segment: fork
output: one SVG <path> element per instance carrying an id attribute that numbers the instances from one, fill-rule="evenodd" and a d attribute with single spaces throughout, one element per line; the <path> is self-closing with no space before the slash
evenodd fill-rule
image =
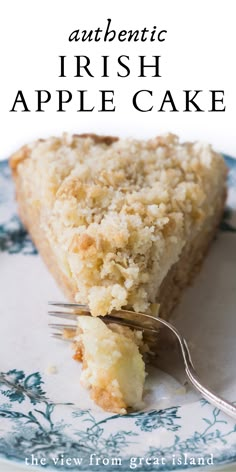
<path id="1" fill-rule="evenodd" d="M 234 419 L 236 419 L 236 407 L 233 403 L 229 402 L 204 385 L 201 381 L 194 367 L 186 340 L 172 324 L 161 318 L 147 314 L 122 309 L 117 311 L 113 311 L 108 315 L 98 317 L 106 324 L 111 324 L 113 323 L 126 326 L 132 329 L 141 330 L 146 337 L 147 341 L 154 345 L 153 341 L 159 336 L 162 331 L 160 328 L 167 327 L 168 334 L 177 341 L 185 374 L 192 385 L 201 395 L 213 405 Z M 88 306 L 75 303 L 71 303 L 49 302 L 49 305 L 54 307 L 58 310 L 50 310 L 48 315 L 69 321 L 74 321 L 78 320 L 78 316 L 92 316 Z M 64 340 L 63 333 L 64 329 L 69 329 L 76 334 L 77 324 L 73 324 L 49 323 L 50 327 L 59 331 L 52 333 L 53 338 Z M 157 355 L 159 348 L 159 343 L 156 344 Z M 165 352 L 168 353 L 168 346 L 165 345 Z M 73 337 L 69 339 L 71 341 Z"/>

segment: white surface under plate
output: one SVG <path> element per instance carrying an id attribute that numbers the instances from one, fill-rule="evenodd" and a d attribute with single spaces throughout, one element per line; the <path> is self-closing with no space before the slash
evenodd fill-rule
<path id="1" fill-rule="evenodd" d="M 122 416 L 103 412 L 91 402 L 86 391 L 79 384 L 80 365 L 71 359 L 72 352 L 67 343 L 54 341 L 49 335 L 47 312 L 48 299 L 62 300 L 62 296 L 37 253 L 29 237 L 19 222 L 13 200 L 13 187 L 7 162 L 1 162 L 0 167 L 0 300 L 1 320 L 0 343 L 0 456 L 0 470 L 13 466 L 35 463 L 44 465 L 53 470 L 118 471 L 134 470 L 139 463 L 139 459 L 132 465 L 131 458 L 147 458 L 136 470 L 163 471 L 189 469 L 196 469 L 199 461 L 206 464 L 210 457 L 215 467 L 236 461 L 236 426 L 233 421 L 203 400 L 189 388 L 185 395 L 180 393 L 177 383 L 167 375 L 155 370 L 147 381 L 146 410 Z M 233 210 L 226 213 L 217 239 L 213 244 L 202 270 L 192 287 L 187 290 L 177 311 L 176 324 L 190 342 L 193 359 L 203 380 L 220 394 L 232 401 L 236 400 L 236 379 L 235 370 L 236 348 L 235 338 L 236 326 L 235 312 L 236 294 L 236 222 Z M 229 206 L 236 209 L 236 161 L 226 158 L 229 168 Z M 55 365 L 58 372 L 53 375 L 47 374 L 49 365 Z"/>

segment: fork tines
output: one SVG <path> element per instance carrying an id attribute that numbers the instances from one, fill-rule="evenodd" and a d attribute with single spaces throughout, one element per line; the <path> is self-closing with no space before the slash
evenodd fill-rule
<path id="1" fill-rule="evenodd" d="M 88 305 L 81 304 L 75 303 L 66 303 L 60 302 L 50 301 L 49 300 L 48 305 L 55 306 L 60 308 L 75 309 L 89 311 L 89 309 Z"/>
<path id="2" fill-rule="evenodd" d="M 129 327 L 129 328 L 143 331 L 148 334 L 155 334 L 159 332 L 158 328 L 153 326 L 152 320 L 146 315 L 142 313 L 137 313 L 130 310 L 121 310 L 117 311 L 112 311 L 111 314 L 104 316 L 98 316 L 105 324 L 110 324 L 114 323 L 120 325 Z M 76 322 L 79 316 L 92 316 L 87 305 L 72 303 L 54 302 L 49 302 L 49 305 L 55 307 L 55 309 L 48 312 L 49 315 L 58 318 Z M 66 324 L 50 323 L 50 327 L 60 330 L 52 335 L 58 339 L 64 339 L 62 331 L 66 329 L 74 330 L 76 333 L 76 328 L 77 324 Z M 56 308 L 61 309 L 57 311 Z"/>

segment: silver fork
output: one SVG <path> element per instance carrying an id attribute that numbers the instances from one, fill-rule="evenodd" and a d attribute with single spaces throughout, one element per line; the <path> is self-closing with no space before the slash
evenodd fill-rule
<path id="1" fill-rule="evenodd" d="M 168 333 L 168 337 L 164 337 L 166 342 L 171 342 L 170 333 L 172 336 L 172 345 L 173 343 L 173 336 L 177 343 L 181 354 L 182 364 L 187 378 L 195 389 L 206 399 L 212 404 L 224 412 L 232 418 L 236 419 L 236 406 L 218 395 L 202 383 L 194 367 L 186 340 L 173 325 L 163 319 L 146 314 L 122 309 L 118 311 L 112 311 L 109 315 L 98 317 L 107 324 L 115 323 L 126 326 L 133 329 L 141 330 L 146 338 L 147 342 L 151 342 L 152 349 L 157 336 L 160 338 L 160 333 L 163 333 L 163 326 L 167 328 Z M 71 303 L 49 302 L 49 305 L 53 306 L 61 310 L 50 310 L 49 315 L 55 317 L 76 322 L 79 316 L 91 316 L 88 306 L 75 303 Z M 76 333 L 77 324 L 62 323 L 50 323 L 49 326 L 57 330 L 52 335 L 54 338 L 64 340 L 63 333 L 63 329 L 70 329 Z M 159 341 L 156 345 L 156 350 L 157 356 L 160 346 Z M 168 345 L 165 341 L 165 353 L 168 354 Z"/>

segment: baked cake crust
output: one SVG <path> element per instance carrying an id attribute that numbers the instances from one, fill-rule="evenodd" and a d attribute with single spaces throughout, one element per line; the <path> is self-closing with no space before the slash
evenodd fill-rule
<path id="1" fill-rule="evenodd" d="M 21 218 L 31 235 L 50 270 L 69 299 L 89 304 L 93 314 L 105 314 L 114 309 L 129 306 L 145 312 L 151 304 L 161 301 L 161 314 L 167 317 L 172 309 L 195 269 L 203 257 L 222 214 L 225 198 L 225 183 L 226 169 L 222 158 L 207 145 L 186 143 L 181 145 L 175 135 L 167 135 L 147 141 L 123 140 L 113 137 L 85 134 L 40 140 L 23 148 L 12 156 L 10 161 L 16 185 L 16 194 Z M 191 253 L 196 244 L 195 239 L 201 231 L 204 236 L 192 260 L 180 275 L 183 251 Z M 175 291 L 174 302 L 166 302 L 166 295 L 170 282 Z M 86 164 L 91 152 L 95 156 Z M 91 268 L 88 267 L 87 261 L 91 261 Z"/>

